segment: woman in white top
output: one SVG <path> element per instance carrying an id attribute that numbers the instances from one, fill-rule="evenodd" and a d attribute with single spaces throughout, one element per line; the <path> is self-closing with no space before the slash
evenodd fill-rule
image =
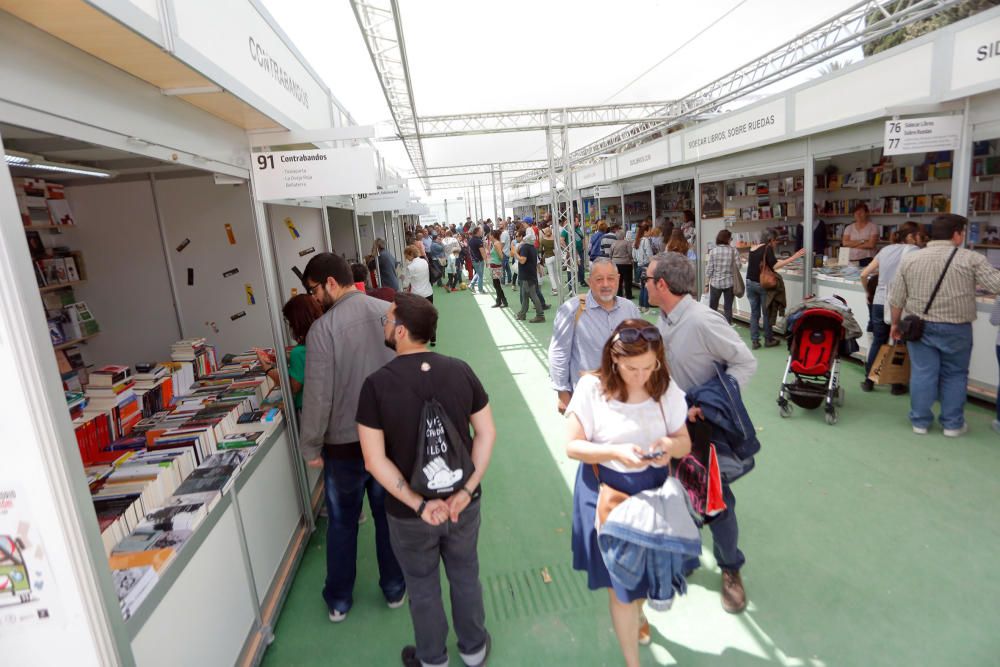
<path id="1" fill-rule="evenodd" d="M 581 377 L 566 411 L 568 426 L 567 455 L 580 462 L 574 492 L 572 545 L 574 569 L 587 571 L 589 589 L 608 588 L 612 620 L 627 666 L 639 666 L 638 644 L 650 642 L 649 626 L 641 617 L 641 607 L 650 587 L 645 580 L 633 589 L 627 589 L 612 580 L 598 547 L 595 520 L 599 484 L 603 483 L 630 495 L 664 485 L 669 473 L 668 464 L 672 458 L 682 458 L 690 452 L 691 444 L 686 427 L 687 407 L 683 391 L 670 381 L 661 335 L 655 326 L 642 319 L 628 319 L 619 324 L 603 348 L 601 369 Z"/>
<path id="2" fill-rule="evenodd" d="M 886 317 L 886 303 L 889 289 L 904 255 L 911 251 L 918 249 L 919 225 L 912 221 L 906 221 L 894 234 L 893 243 L 881 249 L 868 266 L 864 268 L 861 274 L 861 284 L 865 287 L 873 274 L 877 275 L 878 282 L 873 296 L 870 319 L 871 330 L 873 337 L 866 364 L 866 375 L 861 385 L 863 391 L 868 392 L 873 390 L 875 384 L 867 378 L 881 346 L 889 342 L 889 338 L 891 318 Z M 905 394 L 907 389 L 906 385 L 899 384 L 892 386 L 891 392 L 896 395 Z"/>
<path id="3" fill-rule="evenodd" d="M 427 298 L 433 304 L 433 288 L 430 281 L 428 261 L 423 257 L 419 256 L 418 249 L 411 245 L 404 248 L 404 257 L 406 261 L 406 267 L 404 273 L 404 286 L 408 292 Z M 430 340 L 430 346 L 436 346 L 436 336 Z"/>

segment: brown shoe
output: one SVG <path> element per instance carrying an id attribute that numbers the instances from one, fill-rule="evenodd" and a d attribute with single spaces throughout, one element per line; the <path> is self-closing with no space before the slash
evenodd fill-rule
<path id="1" fill-rule="evenodd" d="M 726 612 L 734 614 L 744 611 L 747 604 L 745 591 L 739 571 L 728 570 L 722 569 L 722 606 Z"/>
<path id="2" fill-rule="evenodd" d="M 638 639 L 638 643 L 643 646 L 651 645 L 651 632 L 649 622 L 645 617 L 640 617 L 640 625 Z"/>

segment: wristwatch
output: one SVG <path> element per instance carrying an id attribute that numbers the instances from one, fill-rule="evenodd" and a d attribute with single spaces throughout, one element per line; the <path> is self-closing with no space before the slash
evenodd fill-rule
<path id="1" fill-rule="evenodd" d="M 423 511 L 425 510 L 427 503 L 427 499 L 422 499 L 422 500 L 416 511 L 417 518 L 422 518 Z"/>

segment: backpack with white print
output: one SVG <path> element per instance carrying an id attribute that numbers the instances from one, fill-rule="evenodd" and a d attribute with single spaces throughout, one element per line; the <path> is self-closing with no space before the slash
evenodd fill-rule
<path id="1" fill-rule="evenodd" d="M 476 468 L 458 431 L 449 418 L 440 403 L 435 398 L 426 398 L 422 409 L 417 441 L 417 455 L 410 481 L 411 488 L 419 495 L 426 499 L 445 498 L 453 494 L 463 487 Z"/>

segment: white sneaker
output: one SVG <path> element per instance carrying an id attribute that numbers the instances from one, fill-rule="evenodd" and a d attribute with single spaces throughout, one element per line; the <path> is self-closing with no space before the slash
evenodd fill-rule
<path id="1" fill-rule="evenodd" d="M 347 616 L 347 612 L 331 611 L 329 614 L 329 620 L 334 623 L 339 623 L 345 620 Z"/>
<path id="2" fill-rule="evenodd" d="M 391 609 L 396 609 L 401 607 L 405 604 L 407 597 L 406 592 L 404 592 L 403 596 L 398 599 L 398 600 L 390 602 L 387 601 L 387 606 Z"/>
<path id="3" fill-rule="evenodd" d="M 922 435 L 926 435 L 928 433 L 928 429 L 927 427 L 923 427 L 913 426 L 912 429 L 914 434 Z"/>
<path id="4" fill-rule="evenodd" d="M 943 434 L 947 437 L 958 437 L 964 434 L 968 431 L 968 424 L 964 422 L 961 427 L 957 429 L 944 429 Z"/>

